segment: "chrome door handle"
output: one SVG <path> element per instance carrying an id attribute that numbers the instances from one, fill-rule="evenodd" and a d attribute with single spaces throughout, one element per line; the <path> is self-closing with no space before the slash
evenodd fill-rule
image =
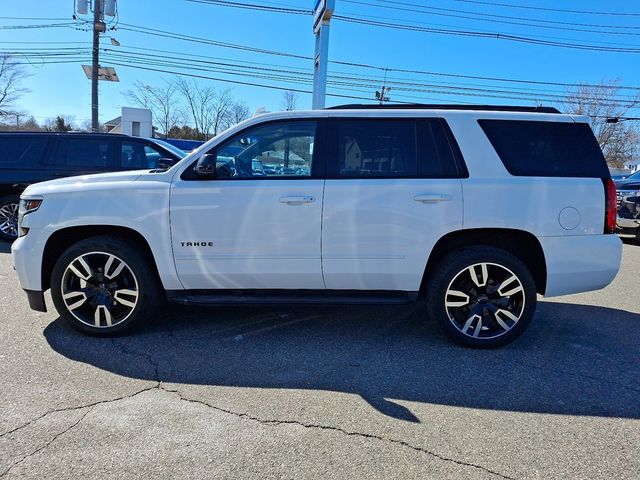
<path id="1" fill-rule="evenodd" d="M 427 203 L 434 203 L 450 201 L 451 199 L 451 195 L 445 194 L 422 194 L 414 196 L 414 201 L 418 202 Z"/>
<path id="2" fill-rule="evenodd" d="M 306 203 L 312 203 L 316 200 L 313 196 L 288 196 L 286 197 L 282 197 L 279 199 L 280 203 L 283 203 L 291 205 L 298 205 Z"/>

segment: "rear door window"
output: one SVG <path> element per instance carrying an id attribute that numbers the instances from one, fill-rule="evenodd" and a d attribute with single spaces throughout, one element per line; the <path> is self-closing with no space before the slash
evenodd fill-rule
<path id="1" fill-rule="evenodd" d="M 19 168 L 23 169 L 42 168 L 46 156 L 49 139 L 43 136 L 21 135 L 0 135 L 0 168 Z"/>
<path id="2" fill-rule="evenodd" d="M 62 168 L 74 170 L 89 171 L 112 170 L 114 166 L 113 158 L 115 143 L 115 139 L 112 140 L 105 137 L 93 138 L 79 137 L 59 137 L 57 141 L 56 153 L 50 161 L 51 164 Z"/>
<path id="3" fill-rule="evenodd" d="M 485 120 L 478 121 L 509 173 L 518 176 L 577 177 L 609 178 L 609 174 L 605 159 L 592 131 L 588 124 L 537 121 Z"/>
<path id="4" fill-rule="evenodd" d="M 328 165 L 331 171 L 327 173 L 330 178 L 414 178 L 418 175 L 416 137 L 416 126 L 415 121 L 402 119 L 335 119 L 332 123 L 331 136 L 337 149 L 337 164 Z"/>

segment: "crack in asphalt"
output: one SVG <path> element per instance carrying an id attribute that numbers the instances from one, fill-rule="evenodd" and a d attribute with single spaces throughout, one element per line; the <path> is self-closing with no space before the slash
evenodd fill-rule
<path id="1" fill-rule="evenodd" d="M 157 384 L 138 391 L 131 394 L 113 399 L 94 402 L 88 404 L 51 410 L 22 425 L 0 435 L 0 437 L 13 433 L 22 429 L 53 413 L 89 409 L 76 422 L 54 436 L 42 446 L 36 449 L 8 467 L 4 472 L 0 473 L 0 478 L 5 476 L 9 471 L 32 456 L 46 449 L 60 437 L 78 425 L 96 407 L 103 404 L 112 403 L 131 398 L 146 392 L 154 390 L 163 391 L 174 395 L 181 401 L 201 405 L 223 413 L 264 425 L 274 426 L 285 425 L 294 425 L 309 429 L 315 429 L 333 432 L 348 436 L 363 438 L 394 444 L 432 457 L 439 460 L 455 464 L 464 467 L 474 468 L 506 480 L 514 480 L 516 479 L 476 464 L 451 458 L 401 440 L 362 432 L 351 431 L 338 427 L 307 423 L 296 420 L 275 420 L 263 419 L 246 413 L 236 412 L 213 405 L 204 401 L 187 397 L 177 389 L 169 389 L 158 382 Z"/>
<path id="2" fill-rule="evenodd" d="M 275 426 L 282 425 L 293 425 L 300 426 L 304 428 L 324 430 L 339 433 L 344 435 L 370 439 L 386 442 L 398 445 L 432 457 L 442 461 L 454 463 L 460 466 L 474 468 L 507 480 L 516 480 L 513 478 L 479 465 L 448 457 L 414 445 L 402 440 L 371 434 L 346 430 L 339 427 L 307 423 L 296 420 L 271 420 L 259 418 L 246 413 L 241 413 L 215 406 L 201 400 L 189 398 L 185 396 L 178 390 L 169 389 L 159 384 L 158 389 L 166 392 L 175 394 L 181 401 L 202 405 L 220 412 L 259 423 L 263 425 Z"/>
<path id="3" fill-rule="evenodd" d="M 101 400 L 86 404 L 75 406 L 63 407 L 56 409 L 50 410 L 37 417 L 34 418 L 21 425 L 0 434 L 0 438 L 9 435 L 29 426 L 51 414 L 61 412 L 78 410 L 91 407 L 94 407 L 101 404 L 111 403 L 115 402 L 136 396 L 147 391 L 155 389 L 159 387 L 159 382 L 158 384 L 139 390 L 133 393 L 112 399 Z"/>
<path id="4" fill-rule="evenodd" d="M 7 474 L 15 467 L 23 462 L 32 456 L 46 449 L 54 442 L 60 437 L 68 432 L 77 426 L 96 406 L 89 407 L 82 407 L 88 410 L 75 422 L 60 432 L 55 435 L 48 441 L 43 445 L 39 447 L 31 452 L 25 455 L 19 460 L 10 465 L 6 470 L 0 473 L 0 478 L 4 477 Z"/>
<path id="5" fill-rule="evenodd" d="M 137 356 L 146 359 L 153 369 L 153 381 L 160 383 L 159 372 L 159 363 L 155 361 L 150 353 L 144 352 L 139 352 L 128 349 L 125 344 L 117 344 L 113 338 L 112 340 L 112 344 L 123 353 L 127 355 Z"/>

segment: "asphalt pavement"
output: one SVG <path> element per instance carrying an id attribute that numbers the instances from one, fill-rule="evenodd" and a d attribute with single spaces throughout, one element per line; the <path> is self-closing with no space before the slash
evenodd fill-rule
<path id="1" fill-rule="evenodd" d="M 32 312 L 16 279 L 7 243 L 0 244 L 0 478 L 283 478 L 372 479 L 377 478 L 640 479 L 640 246 L 629 239 L 624 246 L 622 270 L 614 283 L 603 291 L 541 301 L 529 330 L 516 343 L 488 352 L 457 347 L 443 336 L 419 305 L 399 306 L 164 307 L 151 324 L 130 336 L 112 339 L 87 338 L 67 328 L 51 307 L 48 313 Z"/>

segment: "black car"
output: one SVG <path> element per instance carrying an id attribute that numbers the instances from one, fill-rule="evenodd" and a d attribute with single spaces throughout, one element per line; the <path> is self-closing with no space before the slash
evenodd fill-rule
<path id="1" fill-rule="evenodd" d="M 19 195 L 30 184 L 63 177 L 123 170 L 147 169 L 158 168 L 160 158 L 178 161 L 186 155 L 183 151 L 174 146 L 155 139 L 147 139 L 116 134 L 70 133 L 1 133 L 0 134 L 0 238 L 10 242 L 17 237 L 17 222 Z"/>
<path id="2" fill-rule="evenodd" d="M 640 171 L 620 180 L 616 181 L 618 207 L 617 218 L 617 227 L 623 233 L 634 234 L 640 242 Z"/>

